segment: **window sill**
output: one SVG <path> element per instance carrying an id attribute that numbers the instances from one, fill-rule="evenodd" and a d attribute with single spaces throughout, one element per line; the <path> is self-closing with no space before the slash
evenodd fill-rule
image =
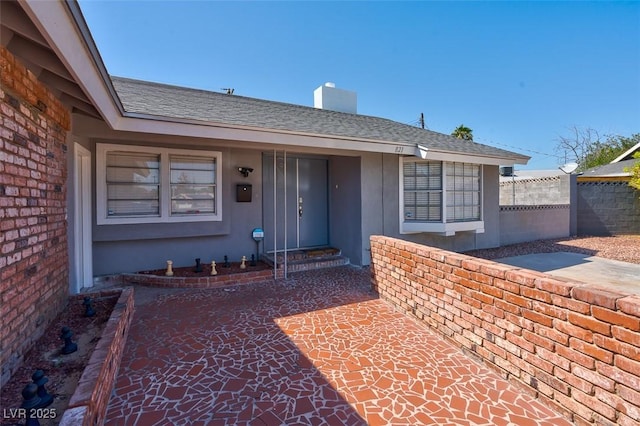
<path id="1" fill-rule="evenodd" d="M 206 215 L 186 216 L 156 217 L 117 217 L 97 218 L 97 225 L 114 225 L 137 224 L 149 224 L 172 223 L 199 222 L 210 222 L 221 221 L 222 219 L 221 215 Z"/>
<path id="2" fill-rule="evenodd" d="M 473 221 L 471 222 L 434 223 L 416 222 L 413 223 L 409 222 L 402 222 L 400 225 L 400 233 L 403 234 L 428 233 L 436 233 L 445 236 L 453 236 L 457 232 L 466 232 L 470 231 L 476 233 L 484 233 L 484 221 Z"/>

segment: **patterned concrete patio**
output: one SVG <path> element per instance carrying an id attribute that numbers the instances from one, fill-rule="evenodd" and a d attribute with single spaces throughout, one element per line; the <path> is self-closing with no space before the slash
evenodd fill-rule
<path id="1" fill-rule="evenodd" d="M 322 425 L 438 424 L 473 425 L 569 425 L 562 417 L 500 378 L 494 372 L 476 363 L 451 344 L 421 325 L 394 310 L 370 291 L 369 271 L 348 267 L 293 274 L 288 281 L 271 282 L 213 290 L 167 290 L 136 288 L 136 312 L 113 396 L 108 409 L 106 425 Z"/>

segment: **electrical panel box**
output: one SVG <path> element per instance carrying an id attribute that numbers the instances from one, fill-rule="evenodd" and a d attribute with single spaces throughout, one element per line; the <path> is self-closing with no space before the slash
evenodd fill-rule
<path id="1" fill-rule="evenodd" d="M 239 202 L 251 202 L 252 200 L 252 185 L 250 184 L 238 184 L 236 187 L 236 201 Z"/>

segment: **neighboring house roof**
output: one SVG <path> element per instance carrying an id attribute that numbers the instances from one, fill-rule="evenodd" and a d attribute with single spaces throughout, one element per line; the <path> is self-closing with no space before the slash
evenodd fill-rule
<path id="1" fill-rule="evenodd" d="M 600 166 L 585 170 L 581 175 L 581 177 L 624 177 L 631 176 L 630 172 L 625 171 L 626 168 L 631 168 L 635 162 L 640 160 L 632 159 L 628 159 L 630 160 L 625 160 Z"/>
<path id="2" fill-rule="evenodd" d="M 618 157 L 610 162 L 613 163 L 617 163 L 621 161 L 628 160 L 633 158 L 634 153 L 639 152 L 640 152 L 640 141 L 639 143 L 635 145 L 626 151 Z"/>
<path id="3" fill-rule="evenodd" d="M 476 156 L 498 157 L 526 162 L 530 157 L 505 150 L 469 141 L 458 139 L 451 136 L 377 117 L 328 110 L 311 107 L 188 88 L 112 76 L 113 85 L 127 113 L 158 116 L 176 119 L 183 119 L 271 130 L 363 140 L 393 142 L 415 145 L 420 144 L 431 150 Z"/>

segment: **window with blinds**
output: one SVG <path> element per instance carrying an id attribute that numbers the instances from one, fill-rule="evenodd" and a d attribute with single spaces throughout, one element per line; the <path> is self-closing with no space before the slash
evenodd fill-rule
<path id="1" fill-rule="evenodd" d="M 189 215 L 206 213 L 215 214 L 216 200 L 216 162 L 215 158 L 201 158 L 182 156 L 171 156 L 170 162 L 171 172 L 171 215 Z"/>
<path id="2" fill-rule="evenodd" d="M 107 216 L 111 217 L 126 216 L 160 216 L 160 156 L 142 153 L 122 152 L 110 152 L 106 157 Z"/>
<path id="3" fill-rule="evenodd" d="M 400 157 L 399 207 L 400 233 L 405 234 L 426 232 L 437 233 L 444 236 L 453 235 L 457 232 L 469 231 L 477 233 L 484 232 L 482 189 L 483 183 L 483 168 L 481 164 L 427 160 L 414 157 Z"/>
<path id="4" fill-rule="evenodd" d="M 222 221 L 221 183 L 222 177 L 221 167 L 222 153 L 217 151 L 201 151 L 128 145 L 96 144 L 96 204 L 98 225 L 174 222 Z"/>
<path id="5" fill-rule="evenodd" d="M 476 221 L 481 219 L 481 197 L 480 184 L 481 180 L 480 165 L 464 163 L 446 163 L 446 214 L 447 222 Z"/>
<path id="6" fill-rule="evenodd" d="M 431 221 L 440 222 L 442 219 L 442 162 L 408 162 L 404 163 L 403 177 L 404 185 L 404 219 L 407 221 Z"/>

